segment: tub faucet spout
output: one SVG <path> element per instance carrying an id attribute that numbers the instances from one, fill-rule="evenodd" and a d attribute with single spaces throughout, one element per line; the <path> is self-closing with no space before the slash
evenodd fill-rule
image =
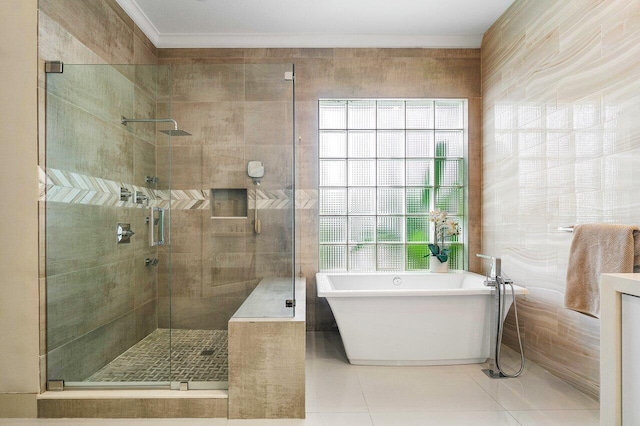
<path id="1" fill-rule="evenodd" d="M 498 277 L 501 277 L 501 259 L 496 257 L 483 254 L 477 254 L 477 257 L 485 259 L 489 261 L 491 265 L 491 269 L 486 281 L 485 280 L 485 285 L 490 286 L 496 286 Z"/>

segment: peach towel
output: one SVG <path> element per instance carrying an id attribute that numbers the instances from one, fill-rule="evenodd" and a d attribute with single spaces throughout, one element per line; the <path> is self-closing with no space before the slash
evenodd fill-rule
<path id="1" fill-rule="evenodd" d="M 573 239 L 569 256 L 569 263 L 567 273 L 567 283 L 564 303 L 566 308 L 594 317 L 599 318 L 600 312 L 600 294 L 599 287 L 600 273 L 631 273 L 640 262 L 640 239 L 638 227 L 629 225 L 607 224 L 586 224 L 574 226 Z"/>

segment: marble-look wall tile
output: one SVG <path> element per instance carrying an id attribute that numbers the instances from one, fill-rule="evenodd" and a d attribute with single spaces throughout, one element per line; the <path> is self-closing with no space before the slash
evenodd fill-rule
<path id="1" fill-rule="evenodd" d="M 503 257 L 503 268 L 517 283 L 526 286 L 530 292 L 522 301 L 520 315 L 525 335 L 525 349 L 528 357 L 592 395 L 598 396 L 599 321 L 565 309 L 563 305 L 571 234 L 556 232 L 557 227 L 593 222 L 638 224 L 637 201 L 628 196 L 635 188 L 637 164 L 640 160 L 640 128 L 636 118 L 640 97 L 638 90 L 640 33 L 634 24 L 637 20 L 640 3 L 615 0 L 605 2 L 573 0 L 542 5 L 539 1 L 517 0 L 485 35 L 482 48 L 483 111 L 483 251 Z M 513 322 L 509 319 L 509 343 L 515 345 Z"/>

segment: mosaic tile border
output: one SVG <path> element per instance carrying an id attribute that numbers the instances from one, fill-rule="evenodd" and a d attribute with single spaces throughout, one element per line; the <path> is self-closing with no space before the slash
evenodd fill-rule
<path id="1" fill-rule="evenodd" d="M 45 171 L 42 167 L 38 167 L 39 187 L 39 201 L 107 206 L 131 208 L 144 208 L 153 207 L 170 208 L 174 210 L 205 210 L 210 208 L 210 192 L 206 190 L 156 190 L 127 183 L 110 180 L 57 169 L 49 168 Z M 318 190 L 296 190 L 295 200 L 290 190 L 282 190 L 248 189 L 249 208 L 254 208 L 257 202 L 258 209 L 290 209 L 293 203 L 296 209 L 312 209 L 317 205 L 318 197 Z M 148 203 L 138 204 L 133 201 L 120 201 L 120 188 L 141 192 L 148 197 Z"/>

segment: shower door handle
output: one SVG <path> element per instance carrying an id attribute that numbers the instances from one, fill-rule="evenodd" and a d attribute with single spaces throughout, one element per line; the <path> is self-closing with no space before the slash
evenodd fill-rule
<path id="1" fill-rule="evenodd" d="M 150 230 L 150 245 L 152 246 L 165 245 L 165 234 L 164 230 L 165 226 L 165 210 L 161 208 L 155 207 L 151 207 L 151 213 L 149 222 Z M 157 227 L 157 237 L 156 234 L 156 225 Z M 157 212 L 157 218 L 155 217 Z"/>

